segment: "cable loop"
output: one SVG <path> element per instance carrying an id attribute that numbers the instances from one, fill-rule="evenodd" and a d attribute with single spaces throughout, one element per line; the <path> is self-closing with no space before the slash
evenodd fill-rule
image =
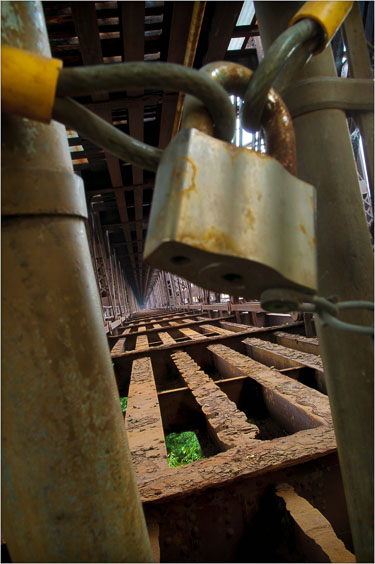
<path id="1" fill-rule="evenodd" d="M 332 299 L 326 298 L 319 296 L 312 296 L 296 290 L 290 290 L 282 288 L 272 288 L 263 292 L 261 298 L 261 304 L 264 309 L 278 313 L 283 312 L 298 311 L 303 312 L 316 313 L 319 317 L 323 326 L 328 325 L 336 329 L 345 331 L 349 331 L 360 334 L 374 336 L 374 326 L 369 327 L 357 325 L 339 320 L 337 316 L 341 310 L 350 309 L 365 309 L 374 310 L 374 303 L 370 301 L 353 300 L 334 303 Z"/>
<path id="2" fill-rule="evenodd" d="M 255 131 L 260 128 L 261 118 L 266 102 L 268 93 L 281 71 L 287 73 L 289 85 L 315 51 L 316 46 L 321 40 L 321 28 L 315 21 L 305 18 L 283 32 L 273 43 L 251 79 L 245 94 L 241 117 L 243 127 L 249 131 Z M 301 53 L 292 55 L 295 50 L 300 48 Z M 302 45 L 309 41 L 307 51 Z M 294 72 L 293 66 L 297 67 Z"/>
<path id="3" fill-rule="evenodd" d="M 115 146 L 116 156 L 148 170 L 156 171 L 162 152 L 158 149 L 147 145 L 127 136 L 97 116 L 67 97 L 88 95 L 99 92 L 117 92 L 141 87 L 147 89 L 157 88 L 181 91 L 197 98 L 204 104 L 212 118 L 214 126 L 213 135 L 222 140 L 230 142 L 234 134 L 236 118 L 234 108 L 224 88 L 205 73 L 176 64 L 168 63 L 147 63 L 141 62 L 107 65 L 102 65 L 63 69 L 60 73 L 53 112 L 53 118 L 72 127 L 98 146 L 112 152 Z M 109 128 L 116 130 L 111 132 Z"/>

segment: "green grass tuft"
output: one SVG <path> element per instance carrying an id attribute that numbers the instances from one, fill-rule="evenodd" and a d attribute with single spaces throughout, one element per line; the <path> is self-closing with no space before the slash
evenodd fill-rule
<path id="1" fill-rule="evenodd" d="M 121 407 L 123 412 L 126 412 L 127 406 L 128 397 L 122 397 L 121 399 L 120 397 L 120 401 Z"/>
<path id="2" fill-rule="evenodd" d="M 169 467 L 175 467 L 191 463 L 204 457 L 199 442 L 195 433 L 191 431 L 186 431 L 179 433 L 172 433 L 166 436 L 166 442 L 168 458 L 168 463 Z"/>

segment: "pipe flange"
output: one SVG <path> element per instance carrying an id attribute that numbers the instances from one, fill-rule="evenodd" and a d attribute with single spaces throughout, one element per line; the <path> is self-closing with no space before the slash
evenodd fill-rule
<path id="1" fill-rule="evenodd" d="M 84 218 L 88 217 L 83 181 L 80 177 L 69 172 L 30 168 L 4 168 L 2 170 L 2 216 L 58 215 L 75 216 Z"/>

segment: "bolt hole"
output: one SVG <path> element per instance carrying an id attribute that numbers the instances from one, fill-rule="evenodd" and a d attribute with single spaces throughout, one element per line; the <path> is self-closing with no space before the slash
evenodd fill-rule
<path id="1" fill-rule="evenodd" d="M 172 263 L 178 265 L 182 265 L 190 263 L 191 261 L 188 257 L 180 256 L 175 256 L 170 259 Z"/>
<path id="2" fill-rule="evenodd" d="M 238 283 L 243 281 L 243 277 L 240 275 L 232 273 L 228 273 L 222 276 L 222 278 L 227 281 L 234 283 Z"/>

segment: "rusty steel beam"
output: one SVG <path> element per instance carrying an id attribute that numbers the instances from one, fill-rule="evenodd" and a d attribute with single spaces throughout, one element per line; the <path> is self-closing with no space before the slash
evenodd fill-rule
<path id="1" fill-rule="evenodd" d="M 149 358 L 136 360 L 133 364 L 130 383 L 126 417 L 125 423 L 129 446 L 136 473 L 141 475 L 154 474 L 159 471 L 168 468 L 167 454 L 162 422 L 152 366 Z"/>
<path id="2" fill-rule="evenodd" d="M 285 332 L 280 331 L 274 333 L 276 340 L 277 344 L 281 345 L 303 352 L 311 354 L 320 355 L 319 343 L 317 338 L 311 338 L 305 337 L 301 335 L 295 335 Z"/>
<path id="3" fill-rule="evenodd" d="M 193 67 L 194 61 L 199 39 L 206 6 L 206 1 L 195 1 L 192 14 L 184 59 L 183 64 L 187 67 Z M 171 135 L 171 139 L 176 135 L 180 128 L 184 101 L 184 94 L 180 92 L 178 96 L 174 121 Z"/>
<path id="4" fill-rule="evenodd" d="M 124 54 L 123 61 L 126 62 L 144 61 L 144 35 L 145 13 L 145 2 L 120 2 L 120 15 L 122 26 L 122 34 L 121 32 Z M 128 109 L 128 113 L 129 135 L 142 142 L 144 138 L 144 107 L 141 103 Z M 143 278 L 143 239 L 142 228 L 138 222 L 136 226 L 138 255 L 137 253 L 138 269 L 137 275 L 139 280 L 140 297 L 143 302 L 146 290 Z M 142 189 L 138 188 L 134 190 L 135 214 L 135 220 L 139 222 L 143 221 L 143 211 L 142 207 L 143 193 Z M 134 185 L 143 185 L 143 170 L 139 167 L 132 165 L 132 177 Z M 133 89 L 130 93 L 134 96 L 142 96 L 144 92 L 143 89 Z"/>
<path id="5" fill-rule="evenodd" d="M 135 258 L 132 243 L 130 231 L 128 214 L 125 200 L 124 191 L 115 190 L 115 197 L 120 217 L 121 224 L 120 225 L 123 230 L 126 244 L 132 268 L 135 284 L 139 292 L 140 290 L 136 269 Z M 122 184 L 122 174 L 119 159 L 106 151 L 104 152 L 111 181 L 114 186 L 118 186 Z M 112 113 L 110 109 L 103 108 L 99 116 L 112 124 Z M 107 228 L 107 226 L 102 224 L 103 228 Z"/>
<path id="6" fill-rule="evenodd" d="M 237 409 L 236 405 L 230 401 L 228 397 L 212 380 L 193 360 L 186 352 L 179 351 L 171 355 L 172 358 L 183 380 L 191 391 L 206 418 L 207 422 L 215 441 L 222 450 L 228 450 L 242 443 L 248 444 L 256 440 L 259 433 L 259 428 L 254 424 L 248 424 L 246 414 Z"/>
<path id="7" fill-rule="evenodd" d="M 243 341 L 246 346 L 247 353 L 254 359 L 268 366 L 272 366 L 278 369 L 303 368 L 307 368 L 314 372 L 314 382 L 318 390 L 327 395 L 327 392 L 323 370 L 322 362 L 319 356 L 290 349 L 281 345 L 255 338 L 250 338 Z"/>
<path id="8" fill-rule="evenodd" d="M 225 1 L 223 2 L 216 2 L 214 12 L 211 22 L 211 26 L 208 38 L 208 46 L 207 51 L 204 57 L 202 66 L 211 62 L 224 60 L 234 29 L 243 5 L 243 2 L 232 1 L 230 2 Z"/>
<path id="9" fill-rule="evenodd" d="M 286 505 L 286 509 L 297 527 L 302 531 L 302 537 L 300 541 L 307 552 L 309 561 L 314 562 L 320 562 L 324 561 L 335 562 L 357 562 L 353 554 L 347 550 L 343 542 L 338 538 L 329 522 L 318 509 L 314 508 L 306 499 L 296 493 L 294 489 L 291 485 L 284 483 L 276 486 L 276 495 L 284 501 Z"/>
<path id="10" fill-rule="evenodd" d="M 71 6 L 74 24 L 77 35 L 79 39 L 82 61 L 84 65 L 95 65 L 103 63 L 103 58 L 96 12 L 95 2 L 79 1 L 75 1 Z M 108 93 L 102 92 L 92 94 L 92 101 L 108 101 Z"/>
<path id="11" fill-rule="evenodd" d="M 174 2 L 172 5 L 172 15 L 170 29 L 167 58 L 168 62 L 183 64 L 186 51 L 189 32 L 189 27 L 186 22 L 190 22 L 193 10 L 193 2 Z M 159 141 L 158 145 L 162 150 L 167 146 L 170 141 L 174 123 L 177 105 L 177 100 L 173 100 L 166 91 L 163 96 L 162 112 L 161 113 Z"/>
<path id="12" fill-rule="evenodd" d="M 209 345 L 208 349 L 214 356 L 216 367 L 220 375 L 222 369 L 233 377 L 243 375 L 247 375 L 261 385 L 263 389 L 263 398 L 272 417 L 288 431 L 294 433 L 303 429 L 314 428 L 324 424 L 333 427 L 328 398 L 319 392 L 308 387 L 246 356 L 223 345 Z"/>
<path id="13" fill-rule="evenodd" d="M 85 229 L 86 209 L 81 181 L 74 176 L 64 127 L 54 122 L 48 125 L 17 117 L 2 115 L 7 134 L 3 141 L 3 186 L 2 258 L 7 267 L 3 269 L 3 348 L 2 395 L 3 532 L 13 562 L 144 562 L 152 559 L 146 527 L 124 430 L 116 385 L 104 331 L 100 304 Z M 51 56 L 41 2 L 7 2 L 2 4 L 2 43 Z M 82 342 L 90 343 L 95 355 L 88 354 Z"/>

